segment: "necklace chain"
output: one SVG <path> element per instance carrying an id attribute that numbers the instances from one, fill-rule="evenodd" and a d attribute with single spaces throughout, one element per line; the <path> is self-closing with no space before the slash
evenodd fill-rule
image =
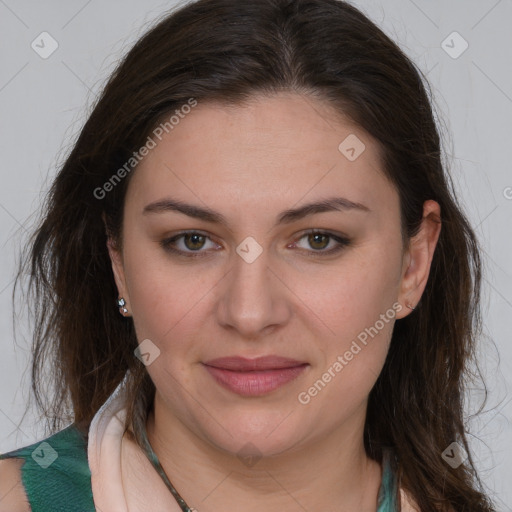
<path id="1" fill-rule="evenodd" d="M 141 433 L 142 447 L 145 454 L 177 502 L 183 512 L 197 512 L 197 510 L 188 506 L 186 502 L 175 488 L 162 467 L 156 454 L 152 448 L 148 438 L 145 426 L 143 421 L 136 421 L 138 430 Z"/>

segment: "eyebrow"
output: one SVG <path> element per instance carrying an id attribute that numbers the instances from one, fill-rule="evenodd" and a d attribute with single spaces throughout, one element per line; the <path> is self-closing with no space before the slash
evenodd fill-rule
<path id="1" fill-rule="evenodd" d="M 292 223 L 301 219 L 315 214 L 333 211 L 349 211 L 370 212 L 371 210 L 366 206 L 360 203 L 351 201 L 345 198 L 339 197 L 332 197 L 319 201 L 306 204 L 294 209 L 289 209 L 281 212 L 277 219 L 276 225 Z M 167 198 L 151 203 L 144 207 L 143 211 L 143 215 L 158 213 L 162 213 L 175 211 L 194 218 L 208 222 L 228 226 L 227 219 L 221 214 L 206 207 L 201 207 L 173 199 Z"/>

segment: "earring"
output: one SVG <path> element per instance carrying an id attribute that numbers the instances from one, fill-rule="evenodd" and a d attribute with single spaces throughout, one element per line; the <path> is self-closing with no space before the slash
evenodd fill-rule
<path id="1" fill-rule="evenodd" d="M 120 311 L 123 315 L 124 314 L 128 313 L 128 309 L 126 307 L 126 302 L 124 298 L 120 297 L 117 301 L 117 304 L 120 309 Z"/>
<path id="2" fill-rule="evenodd" d="M 416 309 L 416 308 L 410 305 L 410 303 L 406 302 L 406 307 L 407 307 L 413 311 Z"/>

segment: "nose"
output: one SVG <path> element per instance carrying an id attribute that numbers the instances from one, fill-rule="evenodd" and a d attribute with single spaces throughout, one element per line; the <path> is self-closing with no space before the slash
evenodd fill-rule
<path id="1" fill-rule="evenodd" d="M 290 291 L 279 278 L 276 269 L 271 268 L 272 264 L 267 249 L 263 251 L 254 261 L 250 262 L 237 254 L 234 255 L 233 265 L 225 280 L 216 311 L 218 323 L 225 328 L 235 330 L 240 338 L 255 340 L 259 339 L 266 334 L 283 326 L 289 321 L 291 314 L 291 303 L 289 299 Z"/>

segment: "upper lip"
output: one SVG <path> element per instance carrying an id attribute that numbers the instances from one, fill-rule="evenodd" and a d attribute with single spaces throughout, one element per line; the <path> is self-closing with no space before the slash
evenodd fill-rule
<path id="1" fill-rule="evenodd" d="M 271 356 L 264 356 L 252 359 L 245 358 L 237 356 L 232 356 L 214 359 L 203 363 L 208 366 L 234 371 L 246 371 L 269 370 L 274 370 L 301 366 L 307 364 L 306 362 L 279 356 L 269 355 Z"/>

